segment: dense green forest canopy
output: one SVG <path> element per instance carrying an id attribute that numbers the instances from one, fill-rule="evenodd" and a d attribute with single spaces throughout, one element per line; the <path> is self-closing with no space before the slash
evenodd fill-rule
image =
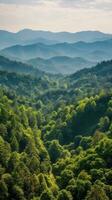
<path id="1" fill-rule="evenodd" d="M 23 75 L 5 71 L 0 71 L 0 199 L 3 200 L 85 200 L 112 200 L 112 89 L 112 61 L 107 62 L 103 62 L 95 67 L 90 69 L 84 69 L 70 76 L 52 76 L 48 74 L 44 74 L 37 77 L 25 74 Z"/>

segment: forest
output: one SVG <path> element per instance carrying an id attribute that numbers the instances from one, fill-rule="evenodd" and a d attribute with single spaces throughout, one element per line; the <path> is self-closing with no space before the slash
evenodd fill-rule
<path id="1" fill-rule="evenodd" d="M 22 73 L 18 73 L 10 71 L 10 66 L 16 68 L 21 69 L 21 63 L 17 63 L 13 61 L 13 65 L 7 60 L 1 56 L 2 61 L 4 66 L 8 66 L 8 70 L 1 69 L 0 74 L 0 199 L 3 200 L 112 200 L 112 61 L 107 61 L 99 63 L 95 67 L 82 69 L 71 75 L 52 75 L 48 73 L 43 73 L 36 69 L 30 70 L 30 65 L 28 68 L 28 73 L 26 73 L 27 66 L 25 63 Z"/>

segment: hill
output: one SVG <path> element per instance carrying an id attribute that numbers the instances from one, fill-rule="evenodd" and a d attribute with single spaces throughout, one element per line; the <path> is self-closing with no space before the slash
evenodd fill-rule
<path id="1" fill-rule="evenodd" d="M 38 75 L 32 77 L 30 72 L 29 76 L 24 75 L 24 76 L 18 74 L 5 72 L 1 72 L 0 79 L 0 84 L 9 88 L 16 92 L 22 91 L 24 96 L 27 92 L 28 98 L 31 94 L 32 99 L 32 103 L 33 102 L 37 99 L 42 101 L 42 104 L 46 104 L 50 102 L 56 106 L 58 106 L 58 103 L 62 101 L 66 104 L 71 103 L 83 98 L 91 96 L 97 94 L 102 90 L 106 91 L 110 91 L 110 90 L 112 86 L 112 61 L 108 61 L 100 63 L 97 65 L 89 69 L 86 68 L 75 73 L 71 75 L 65 76 L 60 75 L 44 74 L 37 76 Z M 14 80 L 15 82 L 17 78 L 17 83 L 18 87 L 16 89 L 15 87 Z M 29 91 L 30 88 L 30 93 Z"/>
<path id="2" fill-rule="evenodd" d="M 106 200 L 111 200 L 112 194 L 112 182 L 111 178 L 112 172 L 112 90 L 112 61 L 107 61 L 99 64 L 91 69 L 85 69 L 67 77 L 63 77 L 46 75 L 36 78 L 32 76 L 0 71 L 0 199 L 35 200 L 89 200 L 93 199 Z"/>
<path id="3" fill-rule="evenodd" d="M 50 45 L 47 45 L 40 43 L 29 45 L 22 46 L 18 45 L 1 50 L 0 53 L 1 54 L 10 58 L 14 58 L 24 60 L 34 59 L 34 58 L 38 57 L 46 59 L 57 56 L 79 57 L 81 57 L 88 60 L 96 62 L 107 59 L 111 59 L 112 55 L 111 53 L 112 51 L 112 40 L 107 40 L 103 41 L 100 41 L 91 43 L 79 42 L 71 44 L 67 43 L 63 43 Z M 96 60 L 94 55 L 96 51 L 97 55 Z M 93 58 L 92 56 L 93 54 Z"/>
<path id="4" fill-rule="evenodd" d="M 95 65 L 97 63 L 89 61 L 79 57 L 74 58 L 65 56 L 56 56 L 58 57 L 53 57 L 49 59 L 45 59 L 39 58 L 32 59 L 28 61 L 27 62 L 32 65 L 36 68 L 49 73 L 56 74 L 60 73 L 63 74 L 68 74 L 75 73 L 76 71 L 81 69 L 85 67 L 90 67 Z"/>
<path id="5" fill-rule="evenodd" d="M 1 43 L 0 49 L 15 45 L 21 45 L 26 44 L 26 45 L 34 43 L 41 42 L 47 44 L 56 43 L 60 43 L 65 42 L 72 43 L 80 41 L 91 42 L 109 39 L 112 38 L 112 36 L 111 34 L 107 34 L 97 31 L 85 31 L 73 33 L 65 32 L 56 32 L 58 33 L 47 31 L 39 31 L 27 29 L 25 29 L 15 33 L 9 32 L 4 30 L 0 30 L 0 45 Z"/>
<path id="6" fill-rule="evenodd" d="M 35 76 L 33 75 L 39 76 L 43 74 L 44 73 L 38 70 L 39 69 L 34 69 L 32 65 L 29 65 L 21 62 L 13 61 L 5 57 L 1 56 L 0 57 L 0 70 L 4 71 L 13 72 L 19 73 L 22 74 L 29 74 Z"/>

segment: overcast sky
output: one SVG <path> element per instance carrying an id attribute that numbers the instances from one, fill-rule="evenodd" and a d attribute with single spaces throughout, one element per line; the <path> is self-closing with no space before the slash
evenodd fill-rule
<path id="1" fill-rule="evenodd" d="M 99 30 L 104 32 L 108 32 L 112 33 L 112 0 L 0 0 L 0 29 L 4 29 L 12 31 L 17 31 L 21 29 L 28 28 L 39 30 L 64 31 L 68 31 L 73 32 L 84 30 Z"/>

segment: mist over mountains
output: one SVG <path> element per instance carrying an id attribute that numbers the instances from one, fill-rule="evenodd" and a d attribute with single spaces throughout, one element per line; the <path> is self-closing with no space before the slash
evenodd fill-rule
<path id="1" fill-rule="evenodd" d="M 62 74 L 70 74 L 75 72 L 81 69 L 91 67 L 104 60 L 110 60 L 112 57 L 112 35 L 103 33 L 99 31 L 85 31 L 73 33 L 65 32 L 56 32 L 58 33 L 47 31 L 36 31 L 28 29 L 24 29 L 16 33 L 13 33 L 6 31 L 1 30 L 0 33 L 0 55 L 9 58 L 10 60 L 14 60 L 23 62 L 30 65 L 34 67 L 32 68 L 38 69 L 45 72 L 55 74 L 61 73 Z"/>
<path id="2" fill-rule="evenodd" d="M 29 29 L 25 29 L 16 33 L 10 32 L 4 30 L 0 30 L 0 49 L 1 49 L 14 45 L 20 45 L 24 44 L 28 45 L 34 43 L 42 42 L 46 44 L 55 43 L 64 43 L 62 42 L 74 43 L 80 41 L 89 42 L 100 41 L 112 38 L 112 34 L 109 34 L 103 33 L 99 31 L 83 31 L 74 33 L 66 32 L 58 32 L 42 31 L 38 31 Z"/>
<path id="3" fill-rule="evenodd" d="M 44 74 L 43 72 L 39 70 L 34 68 L 32 65 L 20 62 L 14 61 L 2 56 L 0 56 L 0 71 L 3 71 L 12 72 L 24 75 L 30 75 L 38 77 Z"/>
<path id="4" fill-rule="evenodd" d="M 33 68 L 38 68 L 38 69 L 49 73 L 56 74 L 60 73 L 63 74 L 71 74 L 76 72 L 77 70 L 85 68 L 84 67 L 84 66 L 88 68 L 88 67 L 93 66 L 97 63 L 96 62 L 92 62 L 87 60 L 80 57 L 75 57 L 75 58 L 64 56 L 55 56 L 57 57 L 53 57 L 48 59 L 38 58 L 32 59 L 27 61 L 27 63 L 32 65 L 35 67 Z"/>

